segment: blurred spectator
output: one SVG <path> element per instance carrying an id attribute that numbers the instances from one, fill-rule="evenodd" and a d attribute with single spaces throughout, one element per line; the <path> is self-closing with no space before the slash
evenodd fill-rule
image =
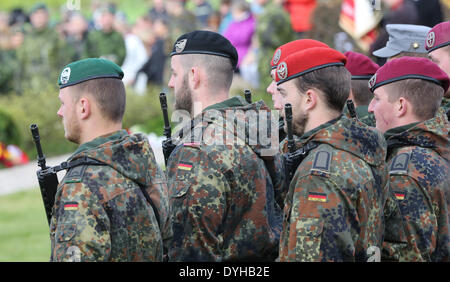
<path id="1" fill-rule="evenodd" d="M 165 5 L 165 0 L 153 0 L 153 4 L 152 7 L 149 12 L 149 15 L 152 20 L 155 20 L 159 18 L 167 19 L 168 18 L 168 14 Z"/>
<path id="2" fill-rule="evenodd" d="M 285 8 L 288 12 L 290 14 L 292 27 L 295 32 L 297 32 L 298 36 L 301 37 L 305 34 L 303 33 L 310 31 L 312 28 L 312 16 L 317 4 L 317 0 L 285 0 L 284 2 Z"/>
<path id="3" fill-rule="evenodd" d="M 419 24 L 419 18 L 417 8 L 413 2 L 409 0 L 382 0 L 383 3 L 386 4 L 389 10 L 384 16 L 380 24 L 380 28 L 378 37 L 372 44 L 370 48 L 370 55 L 374 51 L 383 48 L 386 44 L 389 38 L 389 35 L 386 30 L 386 24 L 412 24 L 414 25 Z M 382 65 L 387 61 L 383 58 L 377 58 L 376 63 Z"/>
<path id="4" fill-rule="evenodd" d="M 180 35 L 199 29 L 198 28 L 195 15 L 187 10 L 184 6 L 182 2 L 178 0 L 167 0 L 167 9 L 169 16 L 168 26 L 170 35 L 167 39 L 168 45 L 166 52 L 168 54 L 171 50 L 173 44 Z"/>
<path id="5" fill-rule="evenodd" d="M 141 67 L 140 71 L 146 75 L 147 79 L 147 84 L 152 84 L 161 85 L 165 82 L 164 80 L 165 70 L 165 66 L 167 58 L 167 49 L 165 45 L 168 32 L 168 23 L 164 19 L 160 18 L 154 21 L 154 35 L 152 34 L 148 41 L 146 45 L 148 50 L 149 58 L 145 64 Z"/>
<path id="6" fill-rule="evenodd" d="M 296 39 L 296 35 L 291 26 L 289 14 L 283 9 L 282 4 L 283 0 L 266 0 L 262 12 L 258 17 L 256 32 L 256 39 L 259 44 L 258 59 L 257 57 L 258 65 L 258 70 L 262 87 L 267 87 L 273 79 L 270 76 L 270 62 L 276 49 L 280 46 Z"/>
<path id="7" fill-rule="evenodd" d="M 217 32 L 219 31 L 219 29 L 221 21 L 221 15 L 219 11 L 213 11 L 215 12 L 211 13 L 208 19 L 208 24 L 206 29 L 210 31 Z"/>
<path id="8" fill-rule="evenodd" d="M 86 53 L 87 40 L 88 32 L 88 23 L 82 14 L 78 12 L 73 12 L 70 16 L 65 26 L 66 33 L 66 40 L 68 47 L 71 51 L 70 60 L 73 61 L 79 60 L 83 58 L 82 56 Z"/>
<path id="9" fill-rule="evenodd" d="M 119 65 L 122 65 L 126 55 L 126 49 L 124 40 L 121 34 L 113 29 L 114 26 L 116 9 L 114 5 L 108 4 L 101 8 L 100 12 L 99 23 L 101 30 L 94 30 L 89 33 L 87 38 L 86 51 L 84 57 L 91 58 L 100 57 L 108 59 Z"/>
<path id="10" fill-rule="evenodd" d="M 230 0 L 221 0 L 220 5 L 219 11 L 221 15 L 221 22 L 219 27 L 218 32 L 219 33 L 223 35 L 230 23 L 232 22 L 233 18 L 231 12 L 231 5 L 232 1 Z"/>
<path id="11" fill-rule="evenodd" d="M 213 11 L 213 9 L 208 0 L 193 0 L 193 1 L 195 5 L 193 12 L 196 17 L 198 25 L 202 28 L 206 28 L 208 24 L 208 19 L 210 15 Z"/>
<path id="12" fill-rule="evenodd" d="M 232 12 L 233 20 L 228 27 L 224 34 L 224 35 L 233 45 L 236 49 L 238 53 L 238 61 L 237 68 L 239 68 L 242 61 L 247 54 L 252 42 L 252 37 L 255 31 L 256 25 L 255 19 L 251 13 L 250 9 L 250 5 L 244 0 L 235 0 L 232 5 Z"/>
<path id="13" fill-rule="evenodd" d="M 28 17 L 21 8 L 16 8 L 11 11 L 9 19 L 9 25 L 12 26 L 17 26 L 22 27 L 24 24 L 29 22 L 29 18 Z"/>
<path id="14" fill-rule="evenodd" d="M 146 46 L 145 42 L 151 39 L 152 34 L 148 35 L 146 32 L 151 32 L 153 26 L 149 16 L 145 16 L 138 19 L 133 27 L 132 26 L 131 32 L 125 35 L 126 55 L 123 65 L 121 67 L 124 73 L 123 83 L 127 86 L 134 86 L 136 82 L 138 72 L 143 65 L 148 61 L 149 55 Z M 141 88 L 137 92 L 141 93 Z"/>
<path id="15" fill-rule="evenodd" d="M 38 89 L 42 89 L 43 83 L 47 83 L 52 79 L 58 75 L 60 68 L 68 62 L 65 52 L 65 43 L 60 39 L 58 34 L 54 29 L 49 27 L 49 13 L 45 4 L 40 3 L 33 6 L 30 15 L 31 26 L 26 26 L 24 41 L 20 48 L 17 51 L 17 56 L 19 67 L 18 89 L 15 89 L 20 93 L 24 88 Z"/>
<path id="16" fill-rule="evenodd" d="M 430 27 L 432 27 L 443 21 L 443 15 L 441 7 L 440 0 L 413 0 L 416 5 L 418 12 L 418 18 L 419 16 L 418 24 Z"/>

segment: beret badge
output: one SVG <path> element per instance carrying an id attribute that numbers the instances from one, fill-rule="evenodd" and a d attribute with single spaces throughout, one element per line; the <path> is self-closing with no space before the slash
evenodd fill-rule
<path id="1" fill-rule="evenodd" d="M 433 31 L 429 33 L 427 37 L 426 43 L 428 48 L 430 48 L 434 46 L 435 42 L 435 34 Z"/>
<path id="2" fill-rule="evenodd" d="M 278 49 L 275 53 L 272 61 L 274 65 L 278 64 L 279 61 L 281 57 L 281 49 Z"/>
<path id="3" fill-rule="evenodd" d="M 67 84 L 70 79 L 71 69 L 70 67 L 66 67 L 61 73 L 61 75 L 60 79 L 62 84 Z"/>
<path id="4" fill-rule="evenodd" d="M 374 86 L 375 86 L 377 78 L 377 77 L 376 73 L 375 76 L 374 74 L 370 80 L 369 79 L 368 85 L 371 90 Z"/>
<path id="5" fill-rule="evenodd" d="M 286 62 L 283 62 L 279 64 L 277 68 L 277 74 L 280 80 L 286 79 L 288 74 L 288 70 Z"/>
<path id="6" fill-rule="evenodd" d="M 177 53 L 181 53 L 185 48 L 186 47 L 187 39 L 183 39 L 181 40 L 177 42 L 176 42 L 175 46 L 175 50 Z"/>

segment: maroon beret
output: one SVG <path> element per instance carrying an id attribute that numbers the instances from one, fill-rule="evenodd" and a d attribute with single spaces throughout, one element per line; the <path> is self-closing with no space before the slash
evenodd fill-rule
<path id="1" fill-rule="evenodd" d="M 328 47 L 316 47 L 303 50 L 292 54 L 286 57 L 284 61 L 280 62 L 277 67 L 276 75 L 275 79 L 278 85 L 292 79 L 313 71 L 327 67 L 334 66 L 344 66 L 346 62 L 346 58 L 345 55 L 335 50 Z"/>
<path id="2" fill-rule="evenodd" d="M 347 58 L 347 62 L 345 66 L 352 76 L 352 80 L 365 79 L 370 79 L 376 72 L 379 68 L 379 65 L 374 62 L 368 57 L 362 54 L 355 52 L 349 51 L 344 54 Z"/>
<path id="3" fill-rule="evenodd" d="M 308 39 L 298 39 L 300 40 L 295 40 L 282 45 L 275 50 L 273 57 L 271 61 L 271 69 L 275 69 L 277 67 L 278 63 L 282 61 L 289 55 L 295 52 L 314 47 L 329 47 L 329 46 L 322 42 L 316 40 Z"/>
<path id="4" fill-rule="evenodd" d="M 377 88 L 384 85 L 398 81 L 408 79 L 421 79 L 435 83 L 443 87 L 445 93 L 449 87 L 449 78 L 446 73 L 430 60 L 426 58 L 416 57 L 403 57 L 389 61 L 379 69 L 369 82 L 369 87 L 372 92 Z"/>
<path id="5" fill-rule="evenodd" d="M 443 22 L 438 24 L 431 29 L 428 33 L 426 41 L 426 49 L 429 53 L 434 50 L 448 45 L 450 44 L 450 21 L 446 21 L 448 22 Z"/>

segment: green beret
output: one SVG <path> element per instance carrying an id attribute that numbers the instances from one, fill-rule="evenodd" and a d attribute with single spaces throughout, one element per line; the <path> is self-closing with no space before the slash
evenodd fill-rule
<path id="1" fill-rule="evenodd" d="M 90 80 L 100 78 L 116 78 L 121 80 L 123 78 L 124 74 L 122 70 L 119 66 L 112 62 L 108 60 L 99 58 L 89 58 L 69 63 L 61 72 L 59 77 L 58 82 L 60 89 L 65 87 L 74 85 Z"/>

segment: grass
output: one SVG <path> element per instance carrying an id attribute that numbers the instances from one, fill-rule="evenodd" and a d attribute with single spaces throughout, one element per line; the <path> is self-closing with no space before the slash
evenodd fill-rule
<path id="1" fill-rule="evenodd" d="M 39 188 L 33 188 L 33 189 L 0 197 L 0 262 L 32 262 L 49 261 L 50 255 L 50 242 L 48 230 L 48 225 L 40 193 Z"/>

